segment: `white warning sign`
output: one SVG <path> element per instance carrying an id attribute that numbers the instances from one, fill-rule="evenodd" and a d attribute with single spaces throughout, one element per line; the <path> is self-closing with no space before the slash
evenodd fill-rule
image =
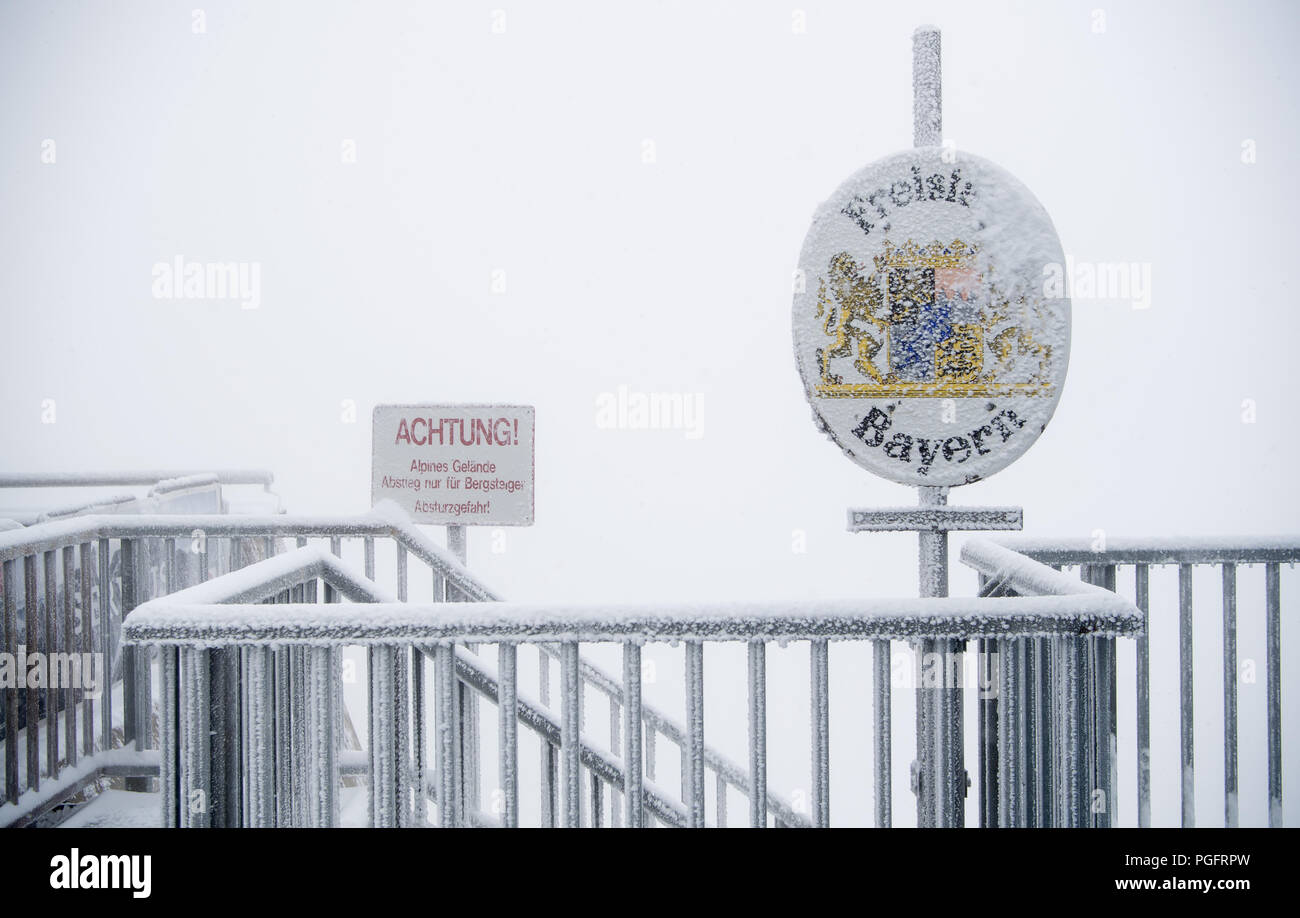
<path id="1" fill-rule="evenodd" d="M 534 407 L 510 405 L 381 405 L 374 407 L 372 453 L 372 503 L 389 498 L 399 503 L 416 522 L 466 525 L 527 526 L 534 522 Z"/>

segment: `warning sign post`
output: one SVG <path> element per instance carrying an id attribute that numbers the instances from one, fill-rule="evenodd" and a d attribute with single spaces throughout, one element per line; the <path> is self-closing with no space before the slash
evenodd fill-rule
<path id="1" fill-rule="evenodd" d="M 395 500 L 416 522 L 455 525 L 528 526 L 534 522 L 534 407 L 503 405 L 381 405 L 374 408 L 372 435 L 372 503 L 387 499 Z"/>

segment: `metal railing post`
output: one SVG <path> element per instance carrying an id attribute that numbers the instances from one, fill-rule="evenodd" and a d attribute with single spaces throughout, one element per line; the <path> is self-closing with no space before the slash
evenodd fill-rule
<path id="1" fill-rule="evenodd" d="M 517 646 L 503 641 L 498 647 L 499 693 L 498 697 L 500 782 L 502 786 L 503 802 L 502 822 L 504 827 L 518 827 L 518 721 L 517 698 Z"/>
<path id="2" fill-rule="evenodd" d="M 1025 825 L 1024 814 L 1025 769 L 1024 754 L 1025 745 L 1023 708 L 1024 698 L 1023 642 L 1015 639 L 1003 639 L 998 642 L 999 652 L 1000 680 L 998 718 L 997 786 L 999 795 L 999 804 L 997 825 L 1007 827 L 1021 827 Z"/>
<path id="3" fill-rule="evenodd" d="M 376 704 L 370 716 L 374 733 L 370 736 L 371 808 L 373 825 L 377 827 L 390 827 L 399 825 L 399 811 L 400 803 L 398 771 L 401 767 L 398 742 L 398 721 L 401 715 L 397 687 L 397 651 L 393 646 L 382 645 L 372 648 L 371 695 Z"/>
<path id="4" fill-rule="evenodd" d="M 17 805 L 20 792 L 18 751 L 19 719 L 19 698 L 25 698 L 25 692 L 20 693 L 16 687 L 3 693 L 6 737 L 5 744 L 5 800 L 11 804 Z M 0 571 L 3 581 L 2 588 L 5 644 L 4 649 L 11 659 L 16 659 L 18 652 L 17 604 L 15 594 L 15 561 L 5 560 Z M 111 686 L 111 673 L 108 682 Z"/>
<path id="5" fill-rule="evenodd" d="M 580 824 L 580 699 L 581 679 L 579 673 L 579 651 L 577 642 L 564 642 L 561 646 L 561 680 L 562 686 L 561 709 L 561 791 L 562 825 L 566 828 L 578 828 Z"/>
<path id="6" fill-rule="evenodd" d="M 160 707 L 160 722 L 159 793 L 163 828 L 174 828 L 181 824 L 180 808 L 182 800 L 178 783 L 180 768 L 179 754 L 180 712 L 178 703 L 179 685 L 179 667 L 178 650 L 174 647 L 163 647 L 161 651 L 161 685 L 162 703 Z"/>
<path id="7" fill-rule="evenodd" d="M 1136 709 L 1138 824 L 1142 829 L 1151 826 L 1150 780 L 1150 686 L 1149 649 L 1149 569 L 1146 564 L 1136 564 L 1135 569 L 1135 604 L 1142 614 L 1142 631 L 1136 642 Z"/>
<path id="8" fill-rule="evenodd" d="M 180 648 L 178 664 L 179 668 L 178 733 L 176 737 L 180 770 L 178 823 L 185 827 L 207 827 L 213 824 L 213 810 L 216 803 L 212 781 L 215 772 L 211 744 L 212 738 L 220 732 L 220 723 L 213 720 L 214 711 L 210 703 L 210 653 L 204 650 L 191 647 Z"/>
<path id="9" fill-rule="evenodd" d="M 61 650 L 71 659 L 80 659 L 71 655 L 78 649 L 75 645 L 75 623 L 74 608 L 76 591 L 74 587 L 74 547 L 70 544 L 62 548 L 63 620 Z M 66 748 L 68 766 L 77 766 L 78 758 L 76 700 L 74 687 L 70 684 L 63 686 L 62 702 L 64 727 L 64 744 Z"/>
<path id="10" fill-rule="evenodd" d="M 625 820 L 627 828 L 644 828 L 644 790 L 642 734 L 642 702 L 641 645 L 631 641 L 623 643 L 623 678 L 626 724 L 624 732 L 625 802 L 626 811 Z"/>
<path id="11" fill-rule="evenodd" d="M 109 538 L 101 538 L 98 543 L 99 629 L 100 651 L 104 656 L 104 678 L 106 686 L 110 689 L 114 681 L 113 666 L 114 662 L 111 623 L 111 591 L 110 568 L 111 547 Z M 104 690 L 101 696 L 101 733 L 100 742 L 102 751 L 113 748 L 112 724 L 113 720 L 112 690 Z"/>
<path id="12" fill-rule="evenodd" d="M 456 763 L 456 696 L 455 647 L 448 643 L 440 643 L 435 646 L 435 705 L 436 766 L 438 781 L 439 824 L 446 829 L 459 825 L 460 793 Z"/>
<path id="13" fill-rule="evenodd" d="M 1281 686 L 1280 593 L 1280 568 L 1278 562 L 1268 562 L 1265 567 L 1266 613 L 1266 672 L 1267 689 L 1269 828 L 1283 827 Z"/>
<path id="14" fill-rule="evenodd" d="M 1236 564 L 1226 562 L 1222 567 L 1223 625 L 1224 743 L 1224 789 L 1225 827 L 1237 827 L 1239 818 L 1238 801 L 1237 702 L 1237 680 Z"/>
<path id="15" fill-rule="evenodd" d="M 1052 691 L 1053 684 L 1051 642 L 1045 638 L 1035 638 L 1030 643 L 1030 652 L 1034 658 L 1034 696 L 1031 714 L 1035 741 L 1032 753 L 1035 806 L 1034 826 L 1038 827 L 1050 827 L 1054 825 L 1053 800 L 1053 788 L 1056 775 L 1053 748 L 1056 741 Z"/>
<path id="16" fill-rule="evenodd" d="M 686 763 L 688 795 L 686 799 L 690 828 L 703 828 L 705 824 L 705 767 L 704 742 L 703 655 L 703 643 L 696 640 L 685 641 L 687 714 L 687 728 L 688 736 L 683 757 Z"/>
<path id="17" fill-rule="evenodd" d="M 1188 828 L 1195 826 L 1194 730 L 1193 639 L 1193 607 L 1192 564 L 1179 564 L 1179 655 L 1180 677 L 1180 740 L 1181 762 L 1181 825 Z"/>
<path id="18" fill-rule="evenodd" d="M 42 556 L 45 603 L 43 611 L 45 634 L 43 649 L 48 655 L 58 651 L 58 625 L 57 554 L 54 550 L 47 550 Z M 48 679 L 42 693 L 45 703 L 46 751 L 46 770 L 49 777 L 54 780 L 58 775 L 60 758 L 59 752 L 58 711 L 58 690 L 51 684 L 54 680 Z M 137 748 L 145 748 L 138 743 Z"/>
<path id="19" fill-rule="evenodd" d="M 79 544 L 81 615 L 82 629 L 80 651 L 92 653 L 97 650 L 92 602 L 93 555 L 89 541 Z M 82 742 L 86 756 L 91 756 L 95 754 L 94 735 L 94 718 L 95 702 L 83 691 L 82 712 Z M 101 689 L 111 685 L 111 674 L 106 671 L 110 661 L 101 657 L 104 662 L 100 677 L 102 682 Z"/>
<path id="20" fill-rule="evenodd" d="M 825 639 L 810 642 L 811 713 L 812 738 L 813 813 L 816 827 L 827 828 L 830 824 L 829 702 L 828 643 Z"/>
<path id="21" fill-rule="evenodd" d="M 306 815 L 307 824 L 314 827 L 326 827 L 334 824 L 337 793 L 337 737 L 335 730 L 333 655 L 329 647 L 308 646 L 304 651 L 308 689 L 306 703 L 307 777 L 308 781 L 310 810 Z"/>
<path id="22" fill-rule="evenodd" d="M 751 641 L 747 644 L 748 664 L 748 715 L 750 794 L 750 822 L 752 827 L 763 828 L 767 827 L 767 752 L 766 699 L 766 663 L 765 644 L 761 641 Z"/>
<path id="23" fill-rule="evenodd" d="M 248 708 L 248 824 L 252 827 L 273 827 L 276 823 L 274 760 L 272 652 L 267 646 L 252 646 L 248 651 L 246 659 Z"/>
<path id="24" fill-rule="evenodd" d="M 26 773 L 28 790 L 38 790 L 40 782 L 39 742 L 39 702 L 35 693 L 29 688 L 20 692 L 22 700 L 22 716 L 26 738 Z M 27 652 L 36 652 L 40 645 L 39 629 L 40 623 L 38 585 L 36 567 L 36 555 L 24 555 L 24 607 Z M 15 729 L 15 742 L 17 733 Z"/>
<path id="25" fill-rule="evenodd" d="M 892 733 L 891 641 L 887 640 L 874 640 L 873 645 L 874 741 L 874 762 L 875 784 L 874 794 L 875 826 L 879 828 L 891 827 L 892 821 Z"/>

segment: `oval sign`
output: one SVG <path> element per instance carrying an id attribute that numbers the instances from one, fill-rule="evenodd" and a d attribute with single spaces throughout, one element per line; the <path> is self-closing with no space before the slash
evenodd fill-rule
<path id="1" fill-rule="evenodd" d="M 1049 216 L 1027 188 L 1003 169 L 981 158 L 930 147 L 895 154 L 855 173 L 818 209 L 802 249 L 792 310 L 796 362 L 818 425 L 858 464 L 887 479 L 911 485 L 961 485 L 989 477 L 1023 454 L 1044 429 L 1057 404 L 1066 373 L 1070 342 L 1070 305 L 1063 288 L 1064 256 Z"/>

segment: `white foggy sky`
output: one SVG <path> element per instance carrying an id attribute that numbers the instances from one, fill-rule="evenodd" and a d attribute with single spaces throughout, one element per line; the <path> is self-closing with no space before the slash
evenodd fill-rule
<path id="1" fill-rule="evenodd" d="M 944 137 L 1011 170 L 1047 207 L 1067 253 L 1080 261 L 1150 263 L 1152 306 L 1075 299 L 1070 372 L 1053 423 L 1023 459 L 987 481 L 953 491 L 952 503 L 1023 505 L 1028 533 L 1065 536 L 1282 533 L 1297 528 L 1294 340 L 1300 331 L 1291 272 L 1298 245 L 1296 7 L 1283 3 L 509 3 L 8 3 L 0 7 L 0 272 L 3 470 L 269 467 L 291 512 L 359 512 L 369 504 L 370 408 L 378 402 L 511 402 L 537 406 L 536 526 L 508 532 L 507 552 L 492 555 L 486 532 L 471 532 L 470 564 L 511 598 L 621 599 L 912 595 L 914 538 L 844 533 L 846 507 L 912 503 L 911 490 L 870 477 L 814 430 L 791 353 L 790 278 L 811 213 L 852 170 L 911 144 L 910 32 L 924 22 L 944 29 Z M 151 267 L 175 258 L 261 263 L 261 307 L 151 297 Z M 703 394 L 705 435 L 597 429 L 596 396 L 618 388 Z M 953 593 L 970 592 L 974 578 L 955 561 L 955 539 Z M 807 34 L 791 34 L 791 8 L 806 10 Z M 358 163 L 340 164 L 342 140 L 355 139 Z M 57 401 L 57 424 L 41 424 L 42 399 Z M 340 423 L 341 400 L 356 400 L 357 423 Z M 206 11 L 207 34 L 191 33 L 192 8 Z M 1258 423 L 1241 423 L 1243 399 L 1256 400 Z M 490 293 L 492 270 L 506 271 L 507 292 Z M 1240 162 L 1244 139 L 1257 142 L 1258 162 Z M 43 140 L 57 142 L 57 163 L 41 163 Z M 490 31 L 495 8 L 507 11 L 505 35 Z M 807 532 L 807 553 L 790 551 L 794 529 Z M 654 140 L 657 162 L 642 164 L 643 140 Z M 1105 9 L 1105 32 L 1093 33 L 1092 10 Z"/>

